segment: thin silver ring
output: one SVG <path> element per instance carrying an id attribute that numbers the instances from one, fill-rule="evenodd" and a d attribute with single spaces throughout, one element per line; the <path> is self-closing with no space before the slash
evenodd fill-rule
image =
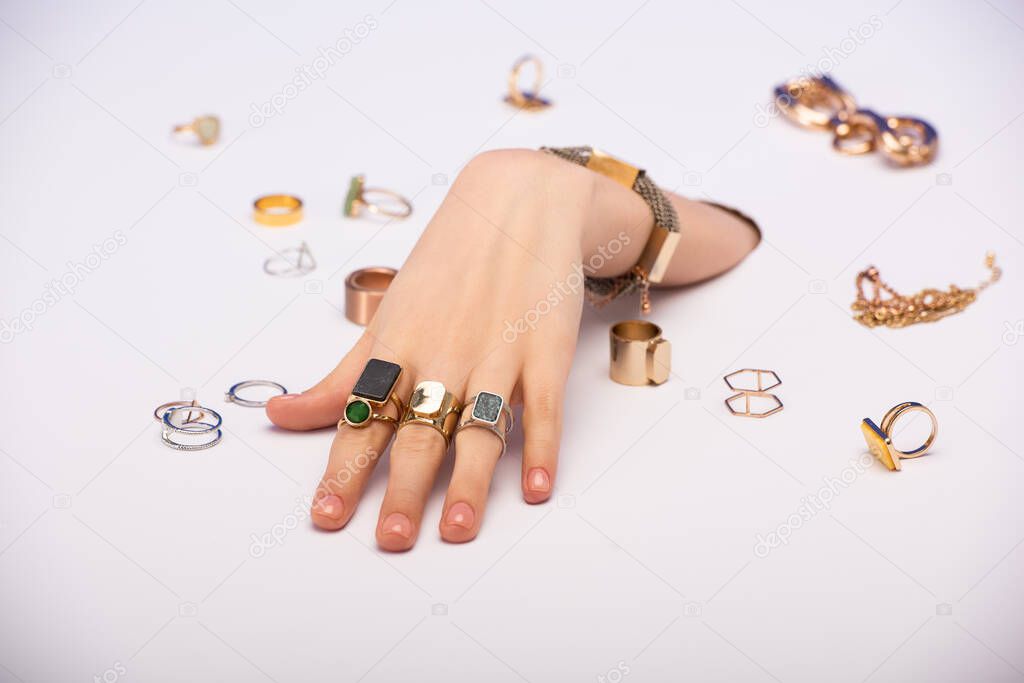
<path id="1" fill-rule="evenodd" d="M 225 401 L 246 407 L 263 407 L 267 405 L 268 399 L 263 401 L 246 399 L 238 396 L 238 391 L 249 387 L 260 386 L 268 387 L 278 389 L 283 395 L 288 393 L 287 389 L 279 383 L 267 380 L 246 380 L 235 384 L 225 393 Z"/>
<path id="2" fill-rule="evenodd" d="M 193 406 L 189 404 L 170 408 L 164 412 L 162 420 L 165 434 L 169 431 L 190 434 L 203 434 L 218 431 L 222 423 L 222 418 L 220 414 L 207 407 L 201 406 Z M 198 409 L 202 411 L 208 416 L 212 417 L 215 421 L 214 423 L 193 421 L 185 423 L 181 426 L 173 424 L 170 419 L 172 415 L 182 411 Z M 206 429 L 192 429 L 186 425 L 191 425 L 195 426 L 202 425 Z"/>
<path id="3" fill-rule="evenodd" d="M 315 270 L 317 266 L 316 261 L 306 243 L 304 242 L 298 247 L 287 248 L 278 252 L 278 256 L 269 257 L 264 261 L 263 268 L 264 272 L 270 275 L 278 277 L 295 277 L 307 275 Z M 272 267 L 272 264 L 278 264 L 282 262 L 286 265 L 282 267 Z M 294 262 L 288 257 L 293 253 L 297 256 Z M 308 256 L 308 262 L 303 258 Z"/>
<path id="4" fill-rule="evenodd" d="M 504 455 L 507 445 L 507 436 L 511 431 L 514 425 L 514 415 L 504 398 L 497 394 L 502 400 L 502 405 L 499 413 L 505 417 L 506 423 L 503 431 L 497 424 L 476 418 L 473 414 L 479 394 L 470 398 L 463 410 L 463 416 L 468 416 L 456 429 L 453 434 L 453 438 L 461 431 L 466 428 L 478 428 L 487 430 L 500 439 L 502 446 L 499 458 Z"/>

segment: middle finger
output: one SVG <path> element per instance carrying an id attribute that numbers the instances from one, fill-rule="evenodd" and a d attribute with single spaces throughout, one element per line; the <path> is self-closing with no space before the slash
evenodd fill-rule
<path id="1" fill-rule="evenodd" d="M 424 507 L 443 459 L 448 449 L 448 442 L 441 432 L 426 424 L 412 422 L 400 427 L 391 451 L 389 479 L 382 505 L 376 534 L 378 544 L 383 550 L 402 551 L 413 547 L 421 525 Z M 407 415 L 413 412 L 442 424 L 450 437 L 459 414 L 453 408 L 461 406 L 462 384 L 454 385 L 438 381 L 437 376 L 424 375 L 416 378 L 416 384 L 408 403 Z"/>

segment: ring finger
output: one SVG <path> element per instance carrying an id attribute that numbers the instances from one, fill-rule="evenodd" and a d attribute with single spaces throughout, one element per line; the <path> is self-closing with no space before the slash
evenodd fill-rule
<path id="1" fill-rule="evenodd" d="M 439 527 L 442 538 L 450 542 L 466 542 L 476 537 L 482 523 L 490 486 L 496 465 L 503 452 L 503 439 L 485 426 L 497 417 L 496 430 L 504 436 L 512 414 L 506 407 L 513 390 L 518 372 L 516 368 L 496 366 L 475 371 L 468 382 L 466 412 L 460 417 L 460 423 L 466 423 L 472 416 L 478 420 L 477 426 L 460 429 L 454 440 L 456 449 L 454 469 L 446 497 Z M 477 402 L 469 404 L 475 396 Z"/>

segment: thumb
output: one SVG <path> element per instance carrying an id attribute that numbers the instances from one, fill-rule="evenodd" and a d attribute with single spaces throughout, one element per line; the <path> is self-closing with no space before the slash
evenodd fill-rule
<path id="1" fill-rule="evenodd" d="M 334 369 L 315 386 L 300 394 L 289 394 L 275 397 L 267 403 L 266 413 L 271 422 L 283 429 L 301 431 L 318 429 L 334 425 L 340 420 L 344 412 L 346 399 L 367 361 L 370 350 L 370 337 L 364 334 Z"/>

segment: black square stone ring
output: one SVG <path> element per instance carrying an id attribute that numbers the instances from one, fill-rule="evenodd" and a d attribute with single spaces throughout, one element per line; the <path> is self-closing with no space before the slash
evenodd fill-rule
<path id="1" fill-rule="evenodd" d="M 401 365 L 374 358 L 368 361 L 354 387 L 346 405 L 343 417 L 337 426 L 347 425 L 356 428 L 365 428 L 375 420 L 384 422 L 397 429 L 399 418 L 406 412 L 402 402 L 395 394 L 395 389 L 402 372 Z M 393 417 L 382 412 L 390 401 L 398 410 Z"/>
<path id="2" fill-rule="evenodd" d="M 455 433 L 467 428 L 473 427 L 485 429 L 496 435 L 501 440 L 502 448 L 499 457 L 504 454 L 506 447 L 506 439 L 513 427 L 514 420 L 512 411 L 501 396 L 487 391 L 482 391 L 467 401 L 467 406 L 463 413 L 462 421 Z M 504 426 L 499 425 L 504 416 Z"/>

